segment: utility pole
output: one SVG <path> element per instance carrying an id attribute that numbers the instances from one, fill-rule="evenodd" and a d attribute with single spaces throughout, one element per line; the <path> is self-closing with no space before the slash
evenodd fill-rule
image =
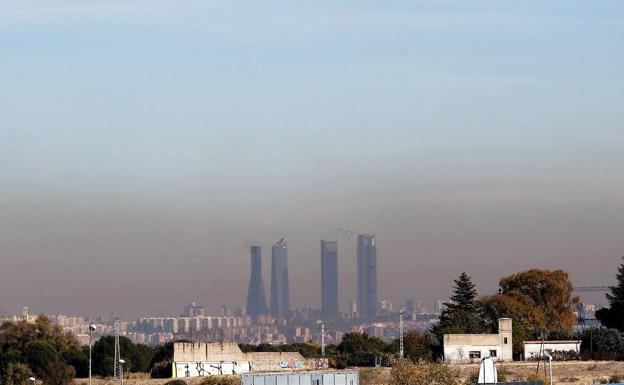
<path id="1" fill-rule="evenodd" d="M 403 313 L 403 307 L 400 308 L 399 314 L 400 318 L 399 323 L 399 339 L 400 347 L 399 356 L 401 359 L 404 358 L 404 334 Z"/>

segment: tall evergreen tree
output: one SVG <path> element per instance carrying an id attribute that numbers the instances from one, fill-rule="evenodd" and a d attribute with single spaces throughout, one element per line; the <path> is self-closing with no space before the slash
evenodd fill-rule
<path id="1" fill-rule="evenodd" d="M 621 331 L 624 331 L 624 262 L 619 267 L 616 275 L 617 285 L 610 287 L 610 293 L 605 294 L 609 303 L 610 307 L 601 309 L 596 312 L 596 318 L 605 326 L 609 328 L 615 328 Z"/>
<path id="2" fill-rule="evenodd" d="M 452 308 L 469 311 L 475 309 L 475 302 L 478 295 L 475 285 L 472 281 L 470 276 L 466 272 L 462 272 L 458 278 L 454 280 L 454 289 L 453 294 L 450 298 L 450 302 L 445 304 L 447 308 Z"/>
<path id="3" fill-rule="evenodd" d="M 466 272 L 462 272 L 454 281 L 453 293 L 450 298 L 449 302 L 445 303 L 445 309 L 441 312 L 439 323 L 432 328 L 432 331 L 440 337 L 444 334 L 449 333 L 479 333 L 482 329 L 482 323 L 477 312 L 476 300 L 478 293 L 471 278 Z"/>

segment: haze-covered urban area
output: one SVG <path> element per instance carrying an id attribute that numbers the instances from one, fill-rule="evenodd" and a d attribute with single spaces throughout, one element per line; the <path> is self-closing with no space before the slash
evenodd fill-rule
<path id="1" fill-rule="evenodd" d="M 587 2 L 405 1 L 267 2 L 138 0 L 0 0 L 0 385 L 138 385 L 463 385 L 505 383 L 588 385 L 624 382 L 624 82 L 624 4 L 618 1 Z"/>

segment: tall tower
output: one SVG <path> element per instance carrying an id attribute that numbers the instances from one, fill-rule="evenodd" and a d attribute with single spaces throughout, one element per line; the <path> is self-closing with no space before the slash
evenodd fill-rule
<path id="1" fill-rule="evenodd" d="M 257 319 L 257 315 L 266 314 L 267 310 L 264 285 L 262 277 L 262 257 L 261 246 L 251 246 L 250 250 L 251 266 L 251 272 L 248 290 L 247 301 L 247 312 L 255 322 Z"/>
<path id="2" fill-rule="evenodd" d="M 323 318 L 328 319 L 337 318 L 338 314 L 338 245 L 337 241 L 331 241 L 321 240 L 321 297 Z"/>
<path id="3" fill-rule="evenodd" d="M 290 308 L 289 291 L 288 262 L 287 264 L 287 242 L 285 238 L 280 238 L 272 247 L 271 276 L 271 314 L 276 317 L 289 317 Z"/>
<path id="4" fill-rule="evenodd" d="M 375 236 L 371 234 L 358 234 L 357 243 L 357 251 L 358 311 L 360 317 L 371 319 L 377 316 L 377 251 L 376 247 Z"/>

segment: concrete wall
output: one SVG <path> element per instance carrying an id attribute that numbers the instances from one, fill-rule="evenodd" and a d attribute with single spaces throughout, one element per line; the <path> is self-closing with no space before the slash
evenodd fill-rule
<path id="1" fill-rule="evenodd" d="M 580 348 L 581 340 L 570 340 L 568 341 L 544 341 L 544 345 L 543 347 L 546 352 L 561 351 L 569 352 L 570 351 L 577 353 L 580 353 Z M 542 341 L 525 341 L 523 344 L 524 352 L 524 356 L 525 360 L 528 360 L 538 358 L 541 352 L 542 345 Z"/>
<path id="2" fill-rule="evenodd" d="M 256 372 L 279 371 L 309 370 L 327 368 L 327 360 L 321 359 L 306 359 L 297 352 L 260 352 L 246 353 L 242 352 L 236 343 L 174 342 L 173 378 L 202 376 L 238 374 Z"/>
<path id="3" fill-rule="evenodd" d="M 359 385 L 359 373 L 355 371 L 351 371 L 337 372 L 331 371 L 322 373 L 317 372 L 301 373 L 271 373 L 251 375 L 242 375 L 240 385 Z"/>

